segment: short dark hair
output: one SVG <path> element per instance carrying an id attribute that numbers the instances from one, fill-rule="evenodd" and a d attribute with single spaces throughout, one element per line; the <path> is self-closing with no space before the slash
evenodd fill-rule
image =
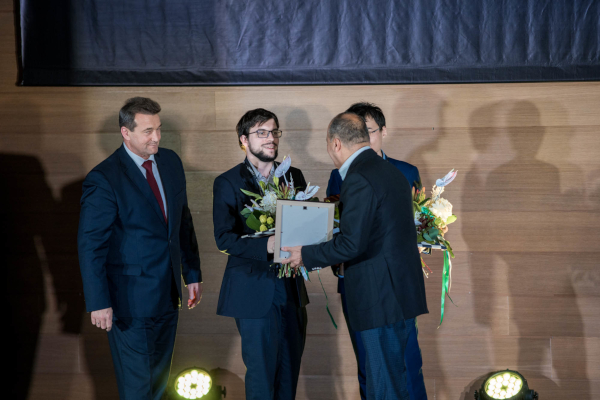
<path id="1" fill-rule="evenodd" d="M 368 117 L 372 118 L 377 124 L 380 130 L 381 129 L 386 126 L 385 116 L 382 111 L 379 107 L 372 103 L 364 102 L 360 102 L 354 104 L 349 108 L 345 111 L 348 112 L 354 113 L 365 119 Z"/>
<path id="2" fill-rule="evenodd" d="M 245 113 L 239 121 L 236 127 L 237 132 L 238 136 L 239 146 L 243 147 L 241 140 L 241 136 L 248 136 L 249 132 L 251 128 L 258 124 L 262 124 L 272 119 L 274 120 L 277 127 L 279 130 L 279 124 L 277 116 L 273 113 L 267 110 L 260 108 L 252 110 Z"/>
<path id="3" fill-rule="evenodd" d="M 344 146 L 349 147 L 362 143 L 370 143 L 370 137 L 364 118 L 354 113 L 344 112 L 345 113 L 338 114 L 330 123 L 328 131 L 328 140 L 338 137 Z"/>
<path id="4" fill-rule="evenodd" d="M 127 100 L 119 112 L 119 127 L 125 127 L 131 131 L 135 129 L 136 125 L 135 120 L 135 114 L 157 115 L 161 110 L 160 105 L 155 101 L 149 98 L 139 97 L 134 97 Z"/>

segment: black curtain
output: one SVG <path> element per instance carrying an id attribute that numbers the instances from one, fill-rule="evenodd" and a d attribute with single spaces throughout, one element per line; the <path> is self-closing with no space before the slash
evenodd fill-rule
<path id="1" fill-rule="evenodd" d="M 242 85 L 285 84 L 364 84 L 596 80 L 600 78 L 600 0 L 241 0 L 64 0 L 46 1 L 20 0 L 21 60 L 20 85 Z"/>

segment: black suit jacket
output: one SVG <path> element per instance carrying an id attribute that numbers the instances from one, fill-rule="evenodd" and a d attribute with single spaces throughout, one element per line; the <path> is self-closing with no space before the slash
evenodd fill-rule
<path id="1" fill-rule="evenodd" d="M 213 190 L 213 218 L 215 239 L 218 249 L 229 256 L 222 283 L 216 314 L 238 318 L 262 318 L 267 314 L 271 306 L 275 290 L 275 282 L 277 278 L 273 264 L 273 255 L 267 253 L 267 245 L 268 237 L 256 239 L 252 238 L 241 239 L 241 236 L 255 233 L 246 224 L 240 213 L 246 205 L 251 205 L 251 198 L 240 191 L 241 188 L 255 193 L 261 193 L 256 180 L 245 164 L 241 163 L 215 179 Z M 308 304 L 308 298 L 302 276 L 295 278 L 281 278 L 295 280 L 296 292 L 294 297 L 299 308 Z M 286 174 L 288 180 L 293 178 L 295 187 L 305 188 L 306 184 L 302 172 L 298 169 L 291 167 Z"/>
<path id="2" fill-rule="evenodd" d="M 302 258 L 308 270 L 345 262 L 345 286 L 350 326 L 356 331 L 371 329 L 395 323 L 403 319 L 409 319 L 428 312 L 426 302 L 424 282 L 414 222 L 411 187 L 405 177 L 396 167 L 382 159 L 374 151 L 369 149 L 358 155 L 351 165 L 341 187 L 340 206 L 341 210 L 340 233 L 327 243 L 302 247 Z"/>
<path id="3" fill-rule="evenodd" d="M 122 317 L 154 317 L 162 315 L 172 306 L 172 280 L 174 280 L 181 299 L 181 275 L 187 284 L 201 282 L 200 259 L 192 219 L 188 206 L 185 176 L 182 163 L 177 154 L 170 150 L 161 148 L 155 156 L 166 199 L 168 224 L 166 223 L 157 201 L 145 177 L 122 146 L 94 169 L 84 179 L 78 237 L 78 248 L 87 312 L 112 307 L 115 315 Z"/>

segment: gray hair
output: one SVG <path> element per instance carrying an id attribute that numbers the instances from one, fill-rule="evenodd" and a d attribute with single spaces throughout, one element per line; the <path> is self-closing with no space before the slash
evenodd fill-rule
<path id="1" fill-rule="evenodd" d="M 336 137 L 339 138 L 342 143 L 345 147 L 351 147 L 358 144 L 371 142 L 370 141 L 369 133 L 364 119 L 355 113 L 345 112 L 337 115 L 331 122 L 328 129 L 328 140 L 331 140 Z"/>

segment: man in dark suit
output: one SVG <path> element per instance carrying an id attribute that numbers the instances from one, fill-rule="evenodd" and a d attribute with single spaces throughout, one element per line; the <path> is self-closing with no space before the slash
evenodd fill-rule
<path id="1" fill-rule="evenodd" d="M 213 193 L 213 216 L 215 240 L 218 248 L 229 256 L 224 275 L 218 303 L 217 314 L 234 318 L 242 340 L 242 357 L 247 369 L 245 378 L 246 398 L 256 400 L 274 399 L 291 400 L 295 398 L 301 359 L 304 347 L 307 321 L 305 308 L 308 298 L 302 277 L 277 279 L 277 268 L 273 264 L 274 236 L 261 238 L 242 238 L 242 236 L 255 233 L 246 224 L 240 213 L 252 200 L 239 189 L 244 189 L 254 193 L 263 193 L 258 182 L 273 182 L 279 139 L 282 135 L 276 115 L 264 109 L 250 110 L 242 117 L 237 126 L 239 146 L 246 152 L 246 160 L 215 179 Z M 287 182 L 293 180 L 295 187 L 305 187 L 306 183 L 300 170 L 290 167 L 286 175 Z"/>
<path id="2" fill-rule="evenodd" d="M 352 105 L 346 112 L 355 113 L 364 119 L 369 132 L 370 144 L 371 149 L 384 159 L 396 167 L 404 176 L 414 189 L 420 188 L 420 178 L 418 168 L 406 162 L 388 157 L 382 150 L 383 139 L 387 134 L 385 117 L 381 109 L 373 104 L 362 102 Z M 422 371 L 422 357 L 418 342 L 418 332 L 416 318 L 415 323 L 408 327 L 409 332 L 407 346 L 405 350 L 405 360 L 407 372 L 407 386 L 411 400 L 426 400 L 427 396 Z M 339 269 L 333 268 L 335 274 L 339 277 L 338 284 L 338 291 L 341 296 L 344 314 L 352 342 L 357 362 L 361 399 L 366 400 L 366 386 L 365 351 L 360 332 L 353 331 L 349 323 L 343 271 Z M 331 173 L 327 189 L 327 196 L 339 195 L 341 191 L 342 180 L 338 169 L 333 169 Z"/>
<path id="3" fill-rule="evenodd" d="M 78 249 L 87 311 L 91 313 L 92 324 L 107 331 L 121 399 L 160 399 L 167 385 L 175 339 L 181 295 L 181 276 L 185 280 L 189 293 L 188 307 L 193 308 L 200 300 L 202 292 L 199 254 L 191 216 L 188 206 L 185 177 L 182 162 L 173 151 L 158 147 L 161 136 L 160 106 L 151 99 L 138 97 L 127 100 L 118 117 L 124 144 L 88 174 L 83 184 L 78 240 Z"/>
<path id="4" fill-rule="evenodd" d="M 292 266 L 305 265 L 308 271 L 345 262 L 345 284 L 349 322 L 352 330 L 360 332 L 366 356 L 367 398 L 371 400 L 390 399 L 409 399 L 406 384 L 404 353 L 408 339 L 409 330 L 415 317 L 428 312 L 413 215 L 411 188 L 403 174 L 395 167 L 381 158 L 369 146 L 369 135 L 364 119 L 353 113 L 344 113 L 335 117 L 330 124 L 327 136 L 327 150 L 343 180 L 339 205 L 341 213 L 340 232 L 331 241 L 317 245 L 281 249 L 292 253 L 287 260 Z"/>

